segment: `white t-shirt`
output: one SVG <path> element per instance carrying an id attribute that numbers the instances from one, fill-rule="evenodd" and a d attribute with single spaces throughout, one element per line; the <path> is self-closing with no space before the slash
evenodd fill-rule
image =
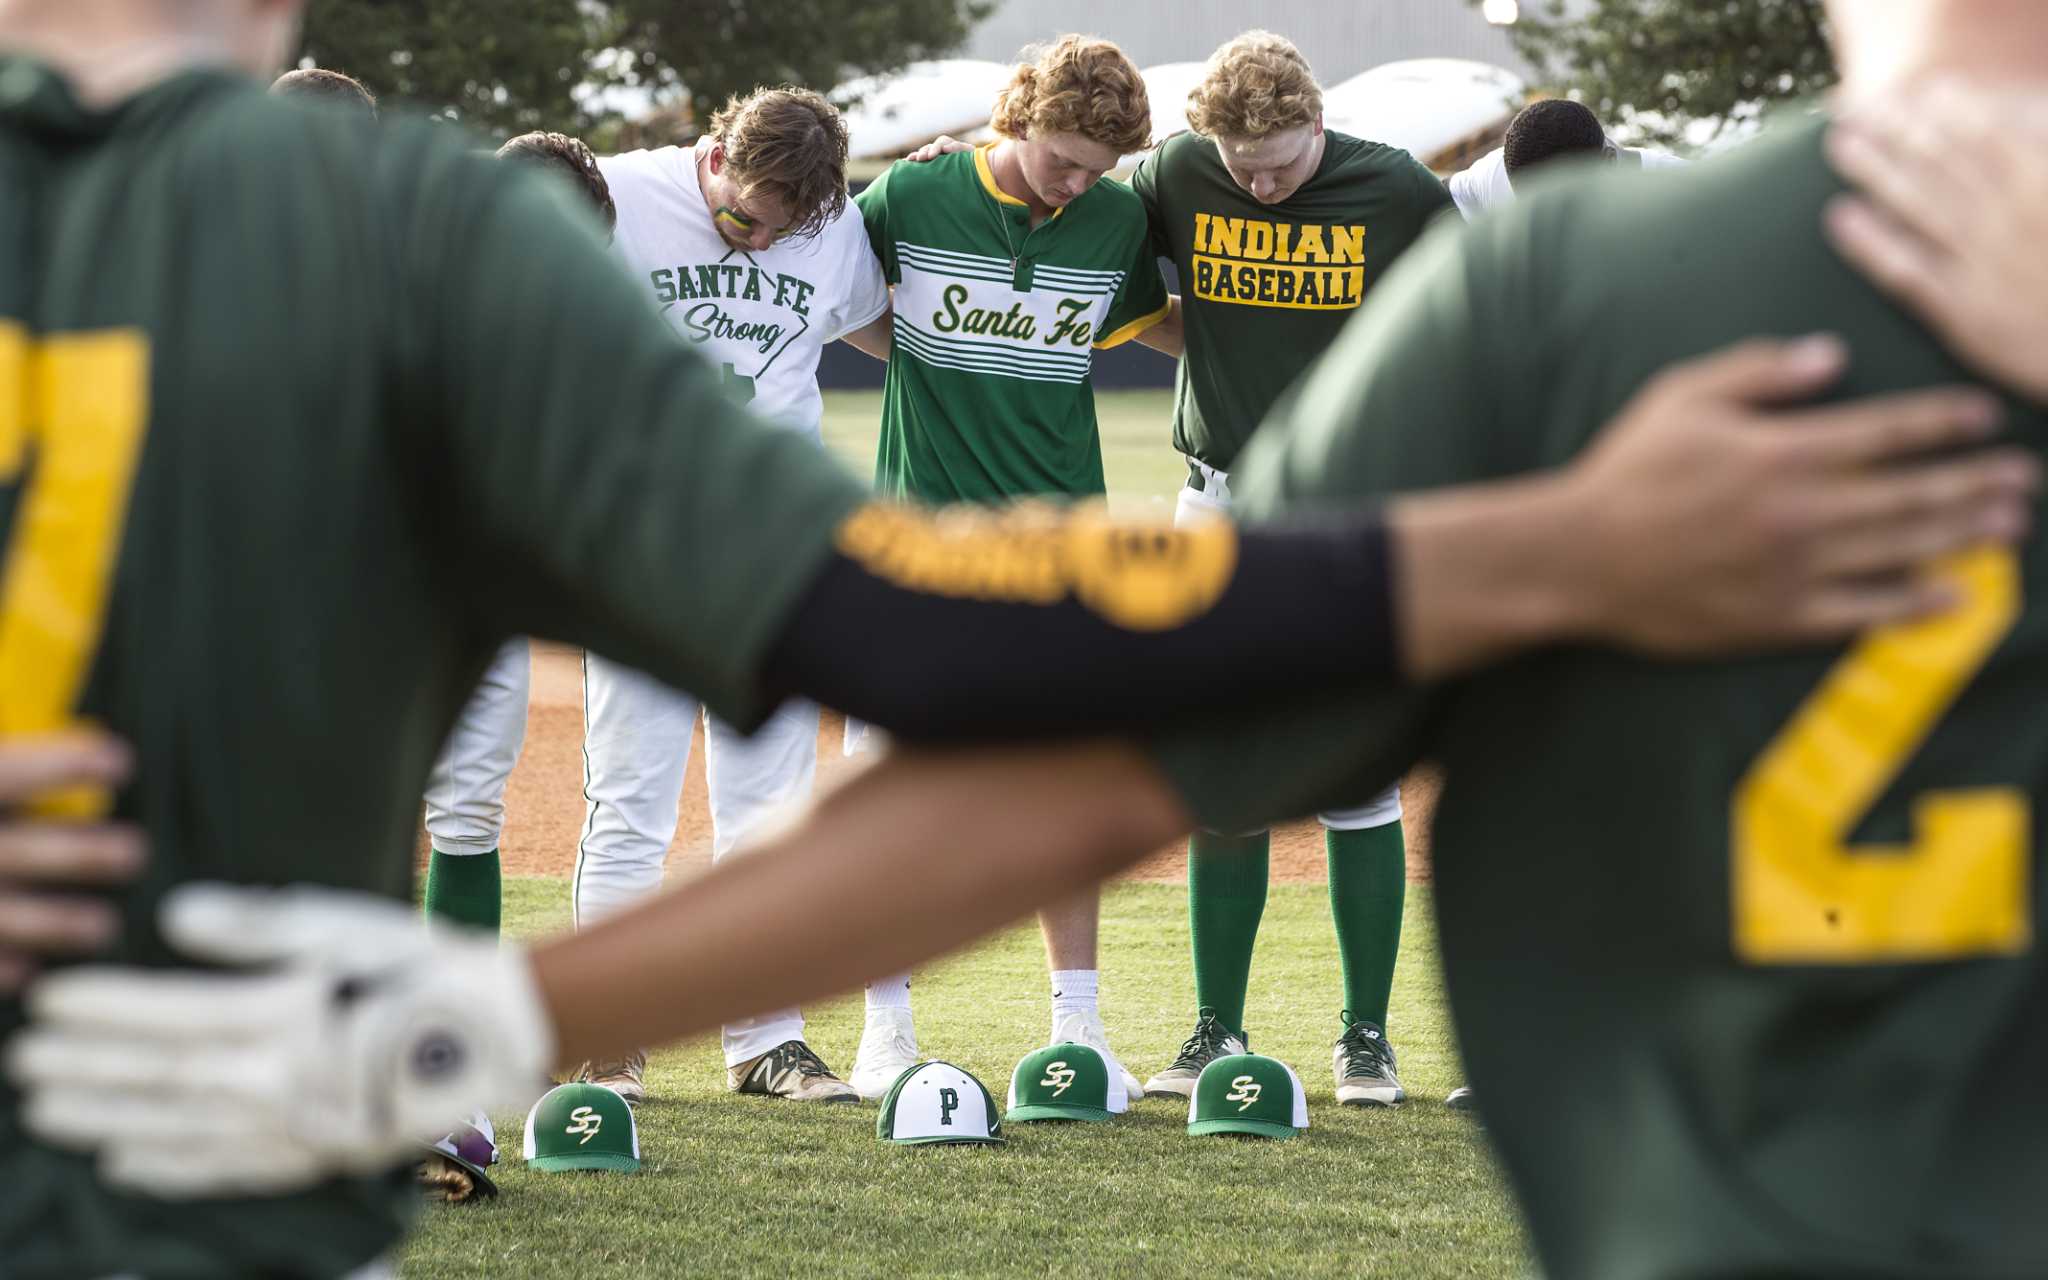
<path id="1" fill-rule="evenodd" d="M 1467 169 L 1452 176 L 1447 185 L 1457 207 L 1465 219 L 1470 220 L 1486 210 L 1513 201 L 1514 193 L 1505 164 L 1503 148 L 1496 148 Z M 1684 165 L 1684 160 L 1668 153 L 1639 149 L 1618 148 L 1622 162 L 1635 164 L 1644 169 L 1674 168 Z"/>
<path id="2" fill-rule="evenodd" d="M 675 331 L 721 369 L 751 410 L 777 423 L 817 436 L 823 404 L 815 375 L 824 345 L 875 320 L 889 305 L 889 288 L 852 202 L 816 237 L 778 243 L 758 252 L 734 248 L 717 233 L 697 179 L 695 151 L 670 147 L 601 158 L 598 165 L 611 189 L 618 216 L 614 247 L 636 279 L 644 282 Z"/>

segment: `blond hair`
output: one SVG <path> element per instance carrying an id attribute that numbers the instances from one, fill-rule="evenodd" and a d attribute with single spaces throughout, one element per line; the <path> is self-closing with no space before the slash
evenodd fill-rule
<path id="1" fill-rule="evenodd" d="M 1253 29 L 1221 46 L 1208 60 L 1204 78 L 1189 95 L 1187 118 L 1191 129 L 1206 137 L 1257 140 L 1291 128 L 1313 124 L 1322 111 L 1322 96 L 1306 58 L 1290 40 L 1267 31 Z"/>
<path id="2" fill-rule="evenodd" d="M 1051 44 L 1023 50 L 1024 59 L 996 101 L 990 126 L 999 134 L 1012 139 L 1056 133 L 1073 133 L 1125 155 L 1144 150 L 1151 145 L 1151 116 L 1146 88 L 1138 70 L 1113 42 L 1071 33 Z"/>
<path id="3" fill-rule="evenodd" d="M 847 198 L 845 171 L 848 152 L 848 129 L 837 111 L 820 95 L 804 88 L 758 89 L 744 98 L 734 95 L 710 120 L 708 133 L 722 148 L 730 174 L 746 198 L 761 193 L 788 206 L 792 219 L 786 233 L 799 238 L 816 235 L 845 209 Z"/>

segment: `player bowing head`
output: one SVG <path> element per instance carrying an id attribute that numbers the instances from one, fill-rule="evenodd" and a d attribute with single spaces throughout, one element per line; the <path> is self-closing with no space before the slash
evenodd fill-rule
<path id="1" fill-rule="evenodd" d="M 1261 203 L 1283 202 L 1315 175 L 1324 151 L 1322 96 L 1306 58 L 1290 40 L 1267 31 L 1253 29 L 1222 45 L 1208 60 L 1205 76 L 1188 98 L 1187 117 L 1192 131 L 1213 141 L 1232 180 Z"/>
<path id="2" fill-rule="evenodd" d="M 812 238 L 845 209 L 848 135 L 843 120 L 824 98 L 812 91 L 789 87 L 757 90 L 746 96 L 734 95 L 710 121 L 708 148 L 700 148 L 700 187 L 721 237 L 738 249 L 759 251 L 784 238 Z"/>
<path id="3" fill-rule="evenodd" d="M 1020 64 L 996 102 L 990 127 L 1006 141 L 996 147 L 989 160 L 1006 190 L 1020 179 L 1036 212 L 1060 209 L 1077 199 L 1127 155 L 1150 147 L 1150 107 L 1144 83 L 1136 67 L 1113 42 L 1070 34 L 1049 45 L 1024 52 L 1036 59 Z"/>
<path id="4" fill-rule="evenodd" d="M 534 131 L 509 139 L 496 153 L 498 158 L 516 161 L 568 179 L 581 191 L 598 213 L 608 232 L 616 231 L 617 211 L 608 183 L 588 145 L 575 137 L 548 131 Z"/>

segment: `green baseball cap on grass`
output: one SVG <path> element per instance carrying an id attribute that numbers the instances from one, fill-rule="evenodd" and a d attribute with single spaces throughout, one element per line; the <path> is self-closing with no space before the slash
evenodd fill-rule
<path id="1" fill-rule="evenodd" d="M 631 1108 L 616 1092 L 600 1084 L 570 1083 L 559 1086 L 541 1097 L 527 1114 L 522 1154 L 531 1168 L 546 1172 L 589 1170 L 636 1172 L 641 1166 L 637 1129 Z"/>
<path id="2" fill-rule="evenodd" d="M 1002 1144 L 1005 1140 L 992 1097 L 978 1079 L 961 1068 L 941 1060 L 918 1063 L 898 1077 L 884 1099 L 877 1123 L 877 1136 L 884 1141 L 907 1145 L 946 1143 L 961 1144 Z"/>
<path id="3" fill-rule="evenodd" d="M 1291 1067 L 1275 1059 L 1255 1054 L 1240 1054 L 1215 1059 L 1202 1071 L 1191 1099 L 1187 1130 L 1190 1135 L 1237 1133 L 1285 1139 L 1308 1127 L 1306 1101 L 1299 1079 Z"/>
<path id="4" fill-rule="evenodd" d="M 1013 1071 L 1005 1120 L 1015 1122 L 1044 1121 L 1105 1121 L 1129 1108 L 1120 1072 L 1113 1072 L 1101 1052 L 1087 1045 L 1067 1041 L 1040 1049 L 1024 1057 Z"/>

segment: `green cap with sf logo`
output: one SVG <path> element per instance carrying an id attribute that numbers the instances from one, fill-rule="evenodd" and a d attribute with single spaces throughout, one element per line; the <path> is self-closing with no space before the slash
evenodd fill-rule
<path id="1" fill-rule="evenodd" d="M 1252 1053 L 1215 1058 L 1201 1073 L 1191 1098 L 1187 1130 L 1190 1135 L 1234 1133 L 1288 1139 L 1309 1126 L 1306 1103 L 1299 1079 L 1290 1067 L 1275 1059 Z"/>
<path id="2" fill-rule="evenodd" d="M 999 1144 L 1005 1141 L 1001 1131 L 1001 1121 L 991 1095 L 977 1078 L 958 1066 L 942 1061 L 928 1061 L 917 1065 L 900 1075 L 883 1100 L 877 1124 L 877 1136 L 885 1141 L 902 1144 L 966 1143 Z"/>
<path id="3" fill-rule="evenodd" d="M 535 1103 L 527 1118 L 523 1146 L 524 1156 L 530 1168 L 544 1172 L 579 1170 L 635 1172 L 642 1166 L 634 1114 L 624 1100 L 608 1087 L 587 1083 L 568 1083 L 551 1090 Z"/>
<path id="4" fill-rule="evenodd" d="M 1016 1122 L 1056 1120 L 1063 1121 L 1105 1121 L 1129 1108 L 1120 1072 L 1113 1070 L 1101 1052 L 1087 1045 L 1069 1042 L 1052 1045 L 1024 1056 L 1013 1072 L 1005 1120 Z"/>

